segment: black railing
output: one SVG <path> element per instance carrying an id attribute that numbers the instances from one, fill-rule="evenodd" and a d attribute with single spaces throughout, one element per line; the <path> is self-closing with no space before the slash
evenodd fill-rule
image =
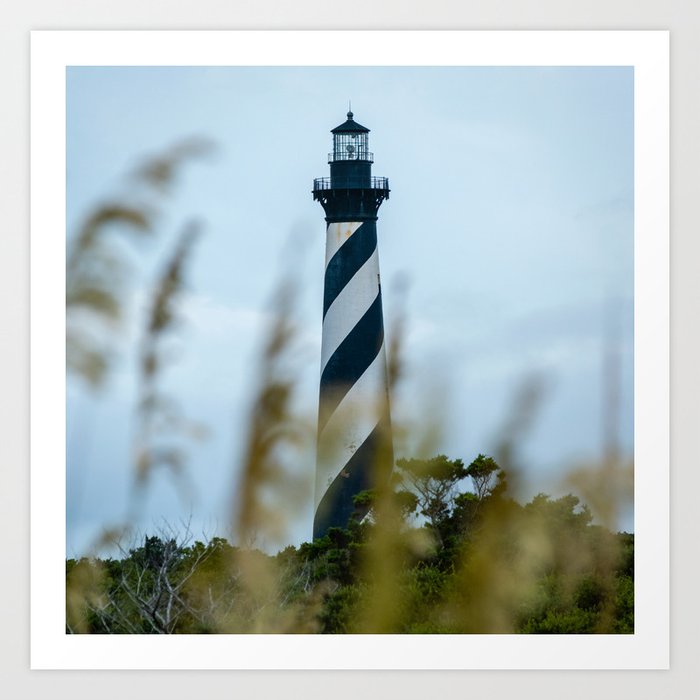
<path id="1" fill-rule="evenodd" d="M 360 149 L 351 153 L 346 151 L 333 152 L 328 154 L 328 163 L 339 161 L 354 161 L 358 160 L 368 162 L 374 162 L 374 154 L 365 150 Z"/>
<path id="2" fill-rule="evenodd" d="M 388 191 L 389 187 L 388 179 L 384 177 L 326 177 L 322 178 L 318 178 L 314 180 L 314 191 L 337 189 L 374 189 Z"/>

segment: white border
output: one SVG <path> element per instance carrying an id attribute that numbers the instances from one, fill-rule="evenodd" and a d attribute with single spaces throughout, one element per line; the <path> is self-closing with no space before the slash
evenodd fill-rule
<path id="1" fill-rule="evenodd" d="M 467 669 L 634 669 L 669 668 L 669 32 L 460 32 L 456 31 L 366 32 L 33 32 L 31 40 L 31 555 L 31 668 L 116 669 Z M 634 635 L 548 636 L 517 635 L 336 636 L 218 635 L 158 637 L 142 636 L 73 636 L 64 634 L 65 587 L 64 572 L 65 522 L 65 415 L 64 267 L 65 251 L 65 67 L 71 65 L 629 65 L 635 68 L 635 433 L 636 631 Z M 345 38 L 363 47 L 362 57 L 347 57 Z"/>

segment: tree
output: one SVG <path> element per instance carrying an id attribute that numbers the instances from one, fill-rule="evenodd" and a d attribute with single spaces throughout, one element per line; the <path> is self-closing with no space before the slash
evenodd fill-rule
<path id="1" fill-rule="evenodd" d="M 83 596 L 86 603 L 83 613 L 90 622 L 90 631 L 106 633 L 172 634 L 189 627 L 205 628 L 217 602 L 225 596 L 213 595 L 210 587 L 207 598 L 193 596 L 188 586 L 209 559 L 222 549 L 224 541 L 217 537 L 207 545 L 197 542 L 190 546 L 189 529 L 182 538 L 173 529 L 162 529 L 157 535 L 144 537 L 142 545 L 126 549 L 116 542 L 122 558 L 93 563 L 91 567 L 101 580 L 92 582 L 95 593 L 91 597 Z M 75 588 L 74 576 L 68 576 L 69 592 Z M 81 626 L 68 623 L 69 631 L 79 630 Z M 227 584 L 225 593 L 230 594 L 231 586 Z"/>
<path id="2" fill-rule="evenodd" d="M 478 500 L 481 501 L 493 492 L 495 486 L 498 478 L 502 475 L 502 471 L 492 458 L 481 454 L 479 454 L 466 470 L 466 475 L 470 477 L 473 483 L 474 488 L 474 492 Z"/>
<path id="3" fill-rule="evenodd" d="M 452 460 L 441 454 L 428 460 L 412 459 L 399 459 L 396 463 L 396 479 L 404 490 L 416 496 L 418 512 L 426 518 L 428 526 L 435 530 L 438 535 L 440 526 L 450 515 L 457 484 L 468 475 L 461 459 Z M 409 501 L 407 495 L 404 500 Z"/>
<path id="4" fill-rule="evenodd" d="M 418 498 L 413 492 L 404 490 L 390 492 L 390 496 L 394 499 L 392 504 L 401 517 L 405 519 L 415 512 L 419 504 Z M 353 503 L 358 510 L 367 513 L 367 521 L 374 522 L 374 510 L 378 496 L 376 489 L 368 489 L 360 492 L 353 497 Z"/>

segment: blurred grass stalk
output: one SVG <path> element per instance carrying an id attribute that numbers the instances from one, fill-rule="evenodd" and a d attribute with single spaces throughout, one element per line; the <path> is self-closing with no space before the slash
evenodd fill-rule
<path id="1" fill-rule="evenodd" d="M 260 357 L 257 382 L 249 418 L 248 434 L 232 504 L 232 537 L 240 546 L 230 564 L 237 570 L 243 595 L 257 604 L 244 628 L 236 631 L 283 633 L 308 628 L 318 611 L 309 610 L 308 601 L 298 604 L 291 603 L 284 589 L 285 573 L 276 559 L 264 556 L 255 550 L 256 546 L 267 548 L 284 545 L 289 524 L 308 503 L 312 473 L 299 462 L 303 454 L 309 454 L 314 435 L 310 420 L 294 411 L 292 403 L 298 368 L 294 311 L 297 289 L 293 280 L 287 279 L 282 282 L 273 298 L 270 324 Z"/>

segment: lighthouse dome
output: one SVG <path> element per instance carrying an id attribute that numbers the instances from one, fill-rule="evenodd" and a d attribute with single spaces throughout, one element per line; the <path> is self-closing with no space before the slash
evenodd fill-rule
<path id="1" fill-rule="evenodd" d="M 354 121 L 353 116 L 353 112 L 349 111 L 347 114 L 347 120 L 342 124 L 331 130 L 331 133 L 335 134 L 342 133 L 369 133 L 369 129 Z"/>

